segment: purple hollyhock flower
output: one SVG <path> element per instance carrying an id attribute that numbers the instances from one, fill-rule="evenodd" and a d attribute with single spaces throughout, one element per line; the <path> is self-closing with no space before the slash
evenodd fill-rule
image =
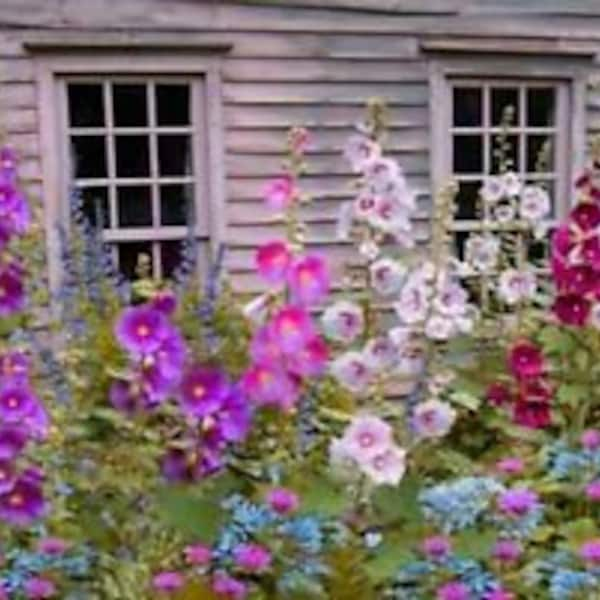
<path id="1" fill-rule="evenodd" d="M 25 353 L 20 351 L 10 351 L 0 355 L 0 382 L 4 385 L 15 383 L 22 384 L 26 381 L 29 375 L 30 363 L 29 359 Z"/>
<path id="2" fill-rule="evenodd" d="M 47 411 L 41 402 L 37 401 L 34 405 L 32 411 L 24 417 L 23 424 L 26 428 L 30 437 L 38 441 L 44 441 L 48 436 L 50 425 L 50 418 Z"/>
<path id="3" fill-rule="evenodd" d="M 162 473 L 166 480 L 173 483 L 178 482 L 196 482 L 217 472 L 223 467 L 222 459 L 218 452 L 208 447 L 201 447 L 187 452 L 178 448 L 169 449 L 163 458 L 161 467 Z"/>
<path id="4" fill-rule="evenodd" d="M 585 489 L 586 497 L 590 500 L 594 502 L 600 502 L 600 480 L 595 480 L 587 485 Z"/>
<path id="5" fill-rule="evenodd" d="M 0 148 L 0 169 L 2 176 L 8 181 L 14 181 L 16 176 L 16 171 L 18 159 L 16 151 L 10 146 L 4 146 Z"/>
<path id="6" fill-rule="evenodd" d="M 230 385 L 228 379 L 221 371 L 206 367 L 196 366 L 186 373 L 181 384 L 180 397 L 180 403 L 183 411 L 190 416 L 201 418 L 213 413 L 221 406 L 223 400 L 230 390 Z"/>
<path id="7" fill-rule="evenodd" d="M 177 296 L 170 290 L 163 290 L 156 293 L 150 301 L 150 307 L 159 311 L 168 316 L 173 314 L 175 312 L 177 305 Z"/>
<path id="8" fill-rule="evenodd" d="M 274 338 L 272 327 L 268 326 L 263 326 L 255 332 L 251 341 L 249 351 L 252 361 L 256 363 L 273 363 L 282 360 L 282 353 L 277 340 Z"/>
<path id="9" fill-rule="evenodd" d="M 140 399 L 140 394 L 136 392 L 136 386 L 130 382 L 122 380 L 117 380 L 112 383 L 109 392 L 109 400 L 113 408 L 128 415 L 132 415 L 138 410 Z"/>
<path id="10" fill-rule="evenodd" d="M 315 377 L 321 375 L 326 369 L 329 358 L 329 349 L 323 338 L 319 336 L 316 336 L 310 340 L 306 344 L 300 351 L 290 356 L 288 360 L 288 367 L 290 371 L 302 377 Z"/>
<path id="11" fill-rule="evenodd" d="M 0 461 L 0 495 L 8 493 L 14 486 L 16 482 L 16 477 L 13 465 L 9 462 L 5 461 Z"/>
<path id="12" fill-rule="evenodd" d="M 135 356 L 139 356 L 152 353 L 159 349 L 163 341 L 171 331 L 170 325 L 165 315 L 161 312 L 146 305 L 126 308 L 115 325 L 115 334 L 119 342 L 124 349 Z"/>
<path id="13" fill-rule="evenodd" d="M 243 582 L 228 575 L 227 573 L 220 571 L 215 574 L 212 581 L 212 591 L 218 595 L 229 600 L 243 600 L 247 597 L 248 593 L 247 585 Z"/>
<path id="14" fill-rule="evenodd" d="M 503 539 L 496 542 L 492 549 L 492 556 L 497 560 L 504 563 L 511 563 L 516 561 L 521 555 L 523 551 L 522 547 L 518 542 L 511 540 Z"/>
<path id="15" fill-rule="evenodd" d="M 152 580 L 152 587 L 157 591 L 169 594 L 177 591 L 185 585 L 185 579 L 183 575 L 174 571 L 164 571 L 155 575 Z"/>
<path id="16" fill-rule="evenodd" d="M 3 267 L 0 271 L 0 316 L 9 316 L 18 312 L 24 307 L 25 301 L 25 292 L 22 280 L 22 272 L 20 268 L 15 265 L 9 265 Z"/>
<path id="17" fill-rule="evenodd" d="M 288 515 L 294 512 L 299 508 L 300 502 L 299 496 L 294 492 L 285 488 L 276 488 L 269 491 L 266 497 L 266 501 L 270 508 L 280 515 Z"/>
<path id="18" fill-rule="evenodd" d="M 13 460 L 23 449 L 27 443 L 28 437 L 26 430 L 21 427 L 9 425 L 0 426 L 0 460 Z"/>
<path id="19" fill-rule="evenodd" d="M 252 419 L 252 412 L 247 399 L 243 394 L 240 387 L 236 386 L 231 388 L 218 409 L 206 418 L 214 421 L 214 431 L 216 431 L 219 438 L 228 442 L 239 442 L 245 439 L 249 431 Z"/>
<path id="20" fill-rule="evenodd" d="M 25 594 L 28 599 L 35 600 L 41 600 L 56 597 L 57 589 L 54 583 L 49 579 L 38 577 L 32 577 L 25 582 L 24 587 Z"/>
<path id="21" fill-rule="evenodd" d="M 425 539 L 422 545 L 423 552 L 430 560 L 441 560 L 446 558 L 450 553 L 452 548 L 450 540 L 444 536 L 432 536 Z"/>
<path id="22" fill-rule="evenodd" d="M 484 600 L 515 600 L 515 595 L 511 592 L 499 587 L 493 590 L 484 596 Z"/>
<path id="23" fill-rule="evenodd" d="M 181 380 L 182 374 L 186 359 L 187 349 L 184 339 L 175 328 L 171 327 L 169 333 L 162 341 L 159 347 L 152 357 L 156 369 L 161 373 L 161 377 L 175 385 Z"/>
<path id="24" fill-rule="evenodd" d="M 22 422 L 28 415 L 32 414 L 39 402 L 35 395 L 27 388 L 23 387 L 9 386 L 0 391 L 0 419 L 6 423 L 15 423 Z"/>
<path id="25" fill-rule="evenodd" d="M 251 543 L 239 544 L 234 550 L 233 553 L 234 560 L 236 565 L 247 572 L 256 573 L 260 573 L 265 571 L 270 567 L 272 560 L 272 556 L 268 549 L 258 544 Z"/>
<path id="26" fill-rule="evenodd" d="M 470 596 L 470 590 L 466 585 L 458 581 L 451 581 L 439 587 L 436 592 L 436 596 L 437 600 L 468 600 Z"/>
<path id="27" fill-rule="evenodd" d="M 521 517 L 526 515 L 539 506 L 539 502 L 538 495 L 534 492 L 525 488 L 514 488 L 503 492 L 498 499 L 498 506 L 501 512 L 509 516 L 516 517 Z"/>
<path id="28" fill-rule="evenodd" d="M 30 525 L 36 520 L 43 516 L 46 508 L 40 484 L 27 477 L 22 477 L 18 479 L 10 492 L 4 495 L 0 496 L 0 519 L 10 524 L 25 527 Z"/>

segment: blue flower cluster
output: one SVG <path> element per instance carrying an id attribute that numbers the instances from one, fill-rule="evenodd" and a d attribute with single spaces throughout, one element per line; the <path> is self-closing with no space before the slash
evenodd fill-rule
<path id="1" fill-rule="evenodd" d="M 600 449 L 593 450 L 583 449 L 574 449 L 570 448 L 563 442 L 558 442 L 549 448 L 545 460 L 545 467 L 550 478 L 560 481 L 578 479 L 584 474 L 596 476 L 600 475 Z"/>
<path id="2" fill-rule="evenodd" d="M 569 600 L 578 597 L 593 597 L 586 595 L 594 590 L 598 590 L 600 584 L 600 580 L 589 572 L 581 571 L 577 571 L 565 568 L 560 568 L 550 577 L 550 595 L 553 600 Z"/>
<path id="3" fill-rule="evenodd" d="M 493 497 L 505 489 L 503 485 L 491 477 L 465 477 L 447 483 L 443 483 L 427 489 L 419 495 L 419 500 L 422 506 L 425 517 L 434 523 L 442 532 L 449 533 L 461 530 L 476 524 L 486 512 Z"/>

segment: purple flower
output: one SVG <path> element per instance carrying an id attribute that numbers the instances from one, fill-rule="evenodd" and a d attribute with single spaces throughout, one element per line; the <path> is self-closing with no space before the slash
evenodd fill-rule
<path id="1" fill-rule="evenodd" d="M 498 497 L 498 506 L 501 512 L 509 516 L 518 517 L 524 516 L 539 506 L 539 502 L 538 495 L 534 492 L 525 488 L 515 488 L 504 492 Z"/>
<path id="2" fill-rule="evenodd" d="M 293 407 L 299 395 L 299 389 L 297 381 L 293 379 L 282 369 L 278 365 L 262 364 L 254 364 L 244 374 L 241 381 L 242 391 L 258 406 L 275 406 L 285 411 Z"/>
<path id="3" fill-rule="evenodd" d="M 11 491 L 7 494 L 0 496 L 0 519 L 10 524 L 20 526 L 28 526 L 33 522 L 43 516 L 45 509 L 45 504 L 40 484 L 31 480 L 30 478 L 22 477 L 16 481 Z"/>
<path id="4" fill-rule="evenodd" d="M 507 457 L 500 460 L 496 463 L 496 469 L 500 472 L 507 475 L 513 475 L 520 474 L 524 469 L 524 464 L 523 460 L 517 457 Z"/>
<path id="5" fill-rule="evenodd" d="M 292 265 L 288 273 L 288 283 L 292 298 L 296 302 L 303 305 L 309 305 L 317 303 L 324 298 L 328 294 L 330 287 L 330 274 L 326 263 L 324 259 L 317 255 L 308 255 L 295 261 Z"/>
<path id="6" fill-rule="evenodd" d="M 581 443 L 583 447 L 587 450 L 595 450 L 600 448 L 600 431 L 595 429 L 589 429 L 584 431 L 581 437 Z"/>
<path id="7" fill-rule="evenodd" d="M 177 299 L 175 294 L 170 290 L 163 290 L 156 293 L 150 302 L 150 307 L 163 313 L 168 316 L 173 314 L 177 306 Z"/>
<path id="8" fill-rule="evenodd" d="M 23 422 L 24 425 L 27 429 L 29 436 L 38 441 L 42 441 L 46 439 L 48 435 L 50 424 L 50 418 L 44 406 L 38 401 L 34 405 L 32 411 L 24 417 Z"/>
<path id="9" fill-rule="evenodd" d="M 190 416 L 201 418 L 206 416 L 216 411 L 221 405 L 223 400 L 228 393 L 230 388 L 229 382 L 223 373 L 217 370 L 203 367 L 195 367 L 184 376 L 181 386 L 180 402 L 183 411 Z"/>
<path id="10" fill-rule="evenodd" d="M 267 493 L 266 500 L 271 509 L 281 515 L 288 515 L 296 511 L 300 504 L 300 499 L 296 493 L 286 488 L 276 488 L 271 490 Z"/>
<path id="11" fill-rule="evenodd" d="M 584 543 L 579 550 L 579 555 L 585 562 L 590 563 L 596 566 L 600 564 L 600 539 L 594 539 Z"/>
<path id="12" fill-rule="evenodd" d="M 467 600 L 470 596 L 470 590 L 466 585 L 458 581 L 452 581 L 441 586 L 437 589 L 436 596 L 437 600 Z"/>
<path id="13" fill-rule="evenodd" d="M 243 600 L 247 597 L 248 591 L 247 587 L 245 583 L 230 576 L 226 573 L 222 572 L 217 572 L 212 581 L 212 590 L 218 595 L 229 600 Z"/>
<path id="14" fill-rule="evenodd" d="M 175 328 L 170 327 L 169 333 L 162 341 L 159 347 L 153 355 L 153 364 L 162 377 L 171 385 L 177 385 L 181 379 L 183 368 L 185 363 L 187 351 L 186 345 L 184 339 Z"/>
<path id="15" fill-rule="evenodd" d="M 186 563 L 196 566 L 203 566 L 209 564 L 212 558 L 212 551 L 210 547 L 200 543 L 186 546 L 184 552 Z"/>
<path id="16" fill-rule="evenodd" d="M 164 571 L 155 575 L 152 580 L 152 587 L 157 591 L 165 593 L 175 592 L 184 586 L 185 582 L 184 576 L 177 572 L 171 571 Z"/>
<path id="17" fill-rule="evenodd" d="M 12 351 L 4 354 L 0 355 L 0 380 L 4 386 L 5 385 L 16 383 L 22 384 L 26 381 L 29 373 L 30 361 L 25 353 L 18 351 Z"/>
<path id="18" fill-rule="evenodd" d="M 9 265 L 0 269 L 0 316 L 10 316 L 20 311 L 24 307 L 25 301 L 25 293 L 22 278 L 22 273 L 20 268 L 13 265 Z"/>
<path id="19" fill-rule="evenodd" d="M 449 554 L 451 550 L 451 544 L 449 539 L 444 536 L 432 536 L 425 539 L 422 546 L 423 553 L 431 560 L 440 560 L 446 558 Z"/>
<path id="20" fill-rule="evenodd" d="M 62 538 L 54 537 L 47 537 L 39 540 L 37 544 L 37 552 L 51 556 L 59 556 L 64 554 L 69 549 L 69 543 Z"/>
<path id="21" fill-rule="evenodd" d="M 272 556 L 268 549 L 258 544 L 249 543 L 239 545 L 235 548 L 233 554 L 236 565 L 246 571 L 253 573 L 260 573 L 265 571 L 271 566 Z"/>
<path id="22" fill-rule="evenodd" d="M 585 489 L 586 497 L 590 500 L 596 502 L 600 502 L 600 480 L 596 480 L 588 484 Z"/>
<path id="23" fill-rule="evenodd" d="M 22 422 L 26 416 L 31 414 L 39 403 L 37 399 L 29 389 L 22 387 L 11 386 L 3 389 L 0 393 L 0 419 L 6 423 L 15 423 Z"/>
<path id="24" fill-rule="evenodd" d="M 252 412 L 247 400 L 241 391 L 237 386 L 230 389 L 226 397 L 222 400 L 221 404 L 213 414 L 208 416 L 208 420 L 214 421 L 214 430 L 220 439 L 227 442 L 239 442 L 245 439 L 250 428 L 252 417 Z"/>
<path id="25" fill-rule="evenodd" d="M 0 169 L 2 176 L 9 181 L 14 182 L 16 175 L 17 159 L 17 155 L 13 147 L 7 146 L 3 146 L 0 150 Z"/>
<path id="26" fill-rule="evenodd" d="M 39 577 L 32 577 L 25 582 L 24 588 L 26 597 L 32 600 L 39 600 L 56 597 L 57 592 L 55 584 L 51 580 Z"/>
<path id="27" fill-rule="evenodd" d="M 173 483 L 178 482 L 183 483 L 196 482 L 215 473 L 221 469 L 223 465 L 222 459 L 218 452 L 207 447 L 201 447 L 187 452 L 178 448 L 169 449 L 163 458 L 161 467 L 162 473 L 166 480 Z"/>
<path id="28" fill-rule="evenodd" d="M 13 465 L 9 462 L 5 461 L 0 461 L 0 495 L 8 493 L 15 486 L 16 478 Z"/>
<path id="29" fill-rule="evenodd" d="M 123 348 L 135 356 L 153 353 L 159 349 L 164 339 L 170 334 L 171 328 L 164 313 L 142 304 L 142 306 L 126 308 L 121 315 L 115 327 L 115 335 Z"/>
<path id="30" fill-rule="evenodd" d="M 109 392 L 109 400 L 114 409 L 129 415 L 133 415 L 137 410 L 139 406 L 140 394 L 136 392 L 136 386 L 130 382 L 121 380 L 117 380 L 111 384 Z"/>
<path id="31" fill-rule="evenodd" d="M 502 588 L 497 588 L 485 595 L 484 600 L 515 600 L 515 596 L 513 593 L 506 590 Z"/>
<path id="32" fill-rule="evenodd" d="M 521 555 L 523 550 L 521 546 L 518 542 L 511 540 L 498 540 L 492 549 L 492 556 L 497 560 L 504 563 L 508 563 L 515 562 Z"/>
<path id="33" fill-rule="evenodd" d="M 0 460 L 12 460 L 22 451 L 26 444 L 28 439 L 26 431 L 21 427 L 9 425 L 0 427 Z"/>

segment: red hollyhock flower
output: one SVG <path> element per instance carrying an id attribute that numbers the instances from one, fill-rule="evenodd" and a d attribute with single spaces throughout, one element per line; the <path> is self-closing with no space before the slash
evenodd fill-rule
<path id="1" fill-rule="evenodd" d="M 512 397 L 511 393 L 509 389 L 505 384 L 498 382 L 494 382 L 488 386 L 486 393 L 486 397 L 489 402 L 493 405 L 498 407 L 506 404 L 512 401 Z"/>
<path id="2" fill-rule="evenodd" d="M 589 315 L 591 307 L 590 301 L 580 295 L 574 294 L 565 294 L 556 298 L 552 310 L 560 322 L 564 324 L 581 327 L 585 325 Z"/>
<path id="3" fill-rule="evenodd" d="M 510 370 L 517 379 L 532 378 L 538 377 L 543 373 L 544 367 L 544 358 L 540 349 L 535 345 L 528 341 L 521 341 L 514 345 L 509 354 L 508 361 Z"/>
<path id="4" fill-rule="evenodd" d="M 519 425 L 531 429 L 543 429 L 551 424 L 551 406 L 546 402 L 533 402 L 520 400 L 515 404 L 513 414 L 513 421 Z"/>
<path id="5" fill-rule="evenodd" d="M 597 228 L 600 224 L 600 208 L 597 204 L 589 202 L 582 202 L 573 209 L 570 216 L 572 222 L 583 232 L 589 232 L 592 230 Z"/>

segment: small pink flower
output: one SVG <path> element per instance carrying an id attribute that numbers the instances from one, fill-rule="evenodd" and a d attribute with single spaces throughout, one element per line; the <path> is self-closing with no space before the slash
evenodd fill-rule
<path id="1" fill-rule="evenodd" d="M 265 187 L 263 193 L 265 201 L 269 207 L 275 210 L 285 210 L 292 204 L 296 197 L 298 192 L 296 187 L 296 183 L 293 177 L 289 175 L 285 175 L 270 181 Z"/>
<path id="2" fill-rule="evenodd" d="M 539 505 L 538 495 L 534 492 L 525 488 L 515 488 L 503 492 L 498 499 L 498 506 L 501 512 L 509 516 L 516 517 L 521 517 L 526 515 L 533 510 Z"/>
<path id="3" fill-rule="evenodd" d="M 57 591 L 55 584 L 51 580 L 39 577 L 32 577 L 25 582 L 24 588 L 26 597 L 32 600 L 41 600 L 56 597 Z"/>
<path id="4" fill-rule="evenodd" d="M 300 504 L 299 496 L 294 492 L 285 488 L 276 488 L 269 491 L 266 497 L 267 504 L 277 513 L 281 515 L 287 515 L 296 511 Z"/>
<path id="5" fill-rule="evenodd" d="M 515 344 L 510 351 L 508 360 L 510 369 L 516 378 L 520 379 L 538 377 L 543 373 L 544 367 L 544 358 L 540 349 L 531 342 L 524 340 Z"/>
<path id="6" fill-rule="evenodd" d="M 281 241 L 273 241 L 262 245 L 258 249 L 256 253 L 256 261 L 257 269 L 262 278 L 269 283 L 276 285 L 284 282 L 292 260 L 292 255 L 287 245 Z"/>
<path id="7" fill-rule="evenodd" d="M 263 546 L 257 544 L 250 543 L 237 546 L 234 550 L 234 558 L 236 565 L 248 572 L 257 573 L 264 572 L 270 567 L 272 560 L 271 553 Z"/>
<path id="8" fill-rule="evenodd" d="M 152 587 L 157 591 L 164 593 L 172 593 L 177 591 L 183 587 L 185 583 L 185 580 L 182 574 L 174 571 L 164 571 L 155 575 L 152 580 Z"/>
<path id="9" fill-rule="evenodd" d="M 317 255 L 308 255 L 294 262 L 289 271 L 288 276 L 288 283 L 293 301 L 303 305 L 311 305 L 317 303 L 329 294 L 330 284 L 330 272 L 324 259 Z"/>
<path id="10" fill-rule="evenodd" d="M 223 572 L 217 572 L 212 581 L 212 590 L 220 597 L 230 600 L 244 600 L 247 596 L 248 592 L 247 585 L 243 582 L 234 578 Z"/>
<path id="11" fill-rule="evenodd" d="M 438 560 L 446 558 L 452 549 L 450 540 L 444 536 L 432 536 L 425 539 L 422 545 L 423 552 L 429 559 Z"/>
<path id="12" fill-rule="evenodd" d="M 437 600 L 468 600 L 470 595 L 470 590 L 466 585 L 458 581 L 452 581 L 441 586 L 437 589 L 436 594 Z"/>
<path id="13" fill-rule="evenodd" d="M 585 489 L 586 497 L 590 500 L 596 502 L 600 502 L 600 480 L 596 480 L 588 484 Z"/>
<path id="14" fill-rule="evenodd" d="M 500 460 L 496 463 L 496 469 L 500 472 L 507 475 L 515 475 L 519 474 L 523 472 L 525 466 L 523 460 L 517 457 L 507 457 Z"/>
<path id="15" fill-rule="evenodd" d="M 595 429 L 589 429 L 584 431 L 581 437 L 581 443 L 583 447 L 587 450 L 595 450 L 600 448 L 600 431 Z"/>
<path id="16" fill-rule="evenodd" d="M 505 590 L 502 588 L 498 588 L 485 595 L 484 600 L 515 600 L 515 596 L 512 592 Z"/>
<path id="17" fill-rule="evenodd" d="M 579 552 L 579 556 L 586 562 L 594 565 L 595 566 L 600 564 L 600 539 L 594 539 L 585 543 L 580 547 Z"/>
<path id="18" fill-rule="evenodd" d="M 508 563 L 515 562 L 521 555 L 523 550 L 520 544 L 512 540 L 498 540 L 492 550 L 492 556 L 497 560 L 504 563 Z"/>
<path id="19" fill-rule="evenodd" d="M 63 554 L 67 551 L 69 547 L 69 543 L 61 538 L 55 537 L 47 537 L 39 540 L 37 544 L 37 548 L 38 552 L 45 554 L 54 556 L 58 556 Z"/>
<path id="20" fill-rule="evenodd" d="M 210 547 L 200 543 L 197 544 L 189 545 L 184 548 L 184 552 L 186 563 L 196 566 L 203 566 L 209 564 L 211 561 L 212 555 L 212 551 Z"/>

